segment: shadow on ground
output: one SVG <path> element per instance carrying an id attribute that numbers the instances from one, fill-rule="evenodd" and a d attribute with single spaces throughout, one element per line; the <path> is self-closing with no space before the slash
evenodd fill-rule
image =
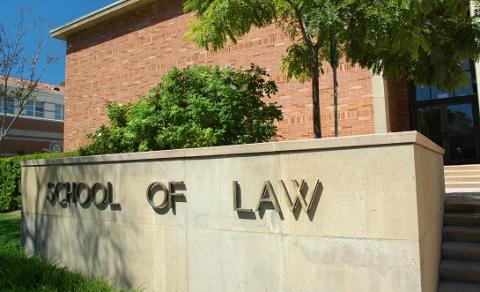
<path id="1" fill-rule="evenodd" d="M 78 273 L 74 273 L 53 263 L 42 260 L 38 257 L 26 255 L 20 247 L 20 216 L 0 215 L 0 291 L 117 291 L 112 286 L 97 278 L 88 278 Z"/>

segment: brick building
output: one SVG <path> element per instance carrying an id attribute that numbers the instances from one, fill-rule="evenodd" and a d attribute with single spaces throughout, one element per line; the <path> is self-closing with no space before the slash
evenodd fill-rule
<path id="1" fill-rule="evenodd" d="M 207 52 L 183 40 L 183 36 L 188 29 L 188 23 L 194 16 L 182 12 L 182 0 L 163 1 L 159 0 L 121 0 L 51 31 L 51 36 L 67 41 L 66 99 L 65 112 L 65 150 L 73 150 L 86 141 L 86 134 L 93 132 L 108 119 L 105 114 L 105 102 L 110 101 L 124 102 L 133 100 L 159 81 L 162 75 L 173 66 L 181 67 L 196 64 L 230 65 L 236 67 L 248 67 L 252 62 L 266 68 L 279 87 L 279 92 L 273 100 L 282 105 L 285 119 L 278 124 L 280 139 L 298 139 L 313 137 L 311 91 L 309 83 L 302 84 L 296 81 L 286 81 L 280 70 L 280 59 L 291 42 L 274 24 L 266 29 L 254 29 L 236 44 L 229 45 L 219 52 Z M 370 71 L 343 62 L 339 69 L 339 132 L 341 136 L 379 133 L 417 129 L 447 149 L 446 163 L 474 163 L 480 160 L 478 117 L 478 98 L 475 77 L 476 66 L 467 62 L 465 68 L 471 75 L 471 86 L 451 93 L 440 92 L 435 88 L 418 88 L 406 82 L 393 82 L 384 80 L 379 76 L 373 76 Z M 320 79 L 322 132 L 326 137 L 333 136 L 333 104 L 331 71 L 329 65 L 324 65 L 325 72 Z"/>
<path id="2" fill-rule="evenodd" d="M 20 154 L 26 154 L 44 152 L 61 152 L 63 149 L 63 137 L 64 125 L 63 121 L 64 115 L 64 102 L 63 87 L 43 83 L 39 83 L 33 99 L 27 102 L 23 111 L 4 140 L 0 142 L 0 156 L 10 156 Z M 7 124 L 17 115 L 20 110 L 18 102 L 13 99 L 7 100 L 6 114 Z M 4 118 L 4 112 L 3 101 L 0 101 L 0 119 Z M 16 82 L 18 82 L 15 78 L 11 78 L 11 86 L 14 87 Z"/>

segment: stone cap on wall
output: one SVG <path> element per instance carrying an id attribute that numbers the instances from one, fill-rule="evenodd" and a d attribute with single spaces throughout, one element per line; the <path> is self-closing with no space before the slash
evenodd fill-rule
<path id="1" fill-rule="evenodd" d="M 415 144 L 442 155 L 444 154 L 445 150 L 417 131 L 367 135 L 330 138 L 298 140 L 238 145 L 206 147 L 144 152 L 112 154 L 44 160 L 34 160 L 24 161 L 21 163 L 22 167 L 28 167 L 54 165 L 64 165 L 109 163 L 139 161 L 209 157 L 222 156 L 232 156 L 262 154 L 305 151 L 322 150 L 328 150 L 375 147 L 400 145 L 411 144 Z"/>

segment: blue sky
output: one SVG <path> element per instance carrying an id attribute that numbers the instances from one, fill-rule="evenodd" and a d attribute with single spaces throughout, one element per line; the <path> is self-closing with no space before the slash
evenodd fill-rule
<path id="1" fill-rule="evenodd" d="M 112 3 L 116 1 L 113 0 L 4 0 L 5 3 L 2 3 L 2 9 L 0 9 L 0 23 L 3 23 L 7 29 L 11 28 L 13 21 L 18 18 L 19 10 L 22 7 L 30 8 L 32 18 L 42 18 L 51 22 L 49 29 L 55 28 L 81 16 Z M 61 41 L 50 38 L 47 31 L 39 31 L 39 33 L 49 38 L 47 45 L 49 49 L 54 49 L 59 59 L 55 64 L 49 66 L 42 78 L 42 82 L 57 84 L 65 79 L 65 43 Z M 33 36 L 27 40 L 27 44 L 34 43 L 37 36 Z"/>

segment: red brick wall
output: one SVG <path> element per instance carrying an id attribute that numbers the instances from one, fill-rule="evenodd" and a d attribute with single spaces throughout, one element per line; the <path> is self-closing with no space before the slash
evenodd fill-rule
<path id="1" fill-rule="evenodd" d="M 312 109 L 310 83 L 302 84 L 295 81 L 286 82 L 279 69 L 281 57 L 291 42 L 274 25 L 263 30 L 255 29 L 235 45 L 227 46 L 224 50 L 214 53 L 198 49 L 193 43 L 185 43 L 182 38 L 193 15 L 182 15 L 181 0 L 159 2 L 151 6 L 120 17 L 78 34 L 68 39 L 65 114 L 65 150 L 73 150 L 86 141 L 85 135 L 94 131 L 101 125 L 107 122 L 104 106 L 107 101 L 127 102 L 135 99 L 160 80 L 161 76 L 172 66 L 182 67 L 195 64 L 213 64 L 223 66 L 248 67 L 252 62 L 266 68 L 281 90 L 273 100 L 279 102 L 283 107 L 285 120 L 279 123 L 279 131 L 280 139 L 292 139 L 312 137 Z M 340 135 L 349 135 L 374 133 L 373 107 L 371 99 L 371 75 L 369 71 L 343 64 L 339 70 L 339 97 Z M 326 64 L 326 73 L 321 79 L 321 103 L 322 129 L 325 136 L 333 136 L 333 114 L 332 81 L 330 69 Z"/>
<path id="2" fill-rule="evenodd" d="M 63 139 L 58 139 L 42 137 L 41 133 L 36 133 L 39 137 L 21 136 L 16 135 L 12 132 L 5 139 L 0 142 L 0 156 L 9 156 L 21 153 L 29 154 L 49 151 L 52 142 L 63 142 Z M 33 119 L 20 117 L 15 123 L 13 127 L 14 130 L 22 130 L 37 131 L 63 134 L 64 128 L 63 122 L 59 121 L 53 121 L 37 119 Z M 11 118 L 7 118 L 7 125 L 11 120 Z"/>
<path id="3" fill-rule="evenodd" d="M 50 146 L 53 141 L 50 141 L 41 139 L 37 139 L 28 137 L 8 137 L 0 143 L 0 157 L 5 156 L 11 156 L 19 154 L 30 154 L 34 153 L 49 152 Z"/>
<path id="4" fill-rule="evenodd" d="M 13 126 L 14 129 L 29 130 L 41 131 L 52 132 L 63 133 L 64 129 L 64 123 L 61 121 L 56 121 L 37 119 L 25 118 L 19 117 L 15 122 Z M 7 117 L 6 125 L 10 123 L 11 119 Z"/>
<path id="5" fill-rule="evenodd" d="M 389 113 L 390 119 L 390 128 L 392 132 L 408 131 L 411 130 L 410 119 L 409 101 L 408 88 L 408 83 L 404 80 L 400 81 L 389 81 L 387 86 L 388 90 Z"/>

